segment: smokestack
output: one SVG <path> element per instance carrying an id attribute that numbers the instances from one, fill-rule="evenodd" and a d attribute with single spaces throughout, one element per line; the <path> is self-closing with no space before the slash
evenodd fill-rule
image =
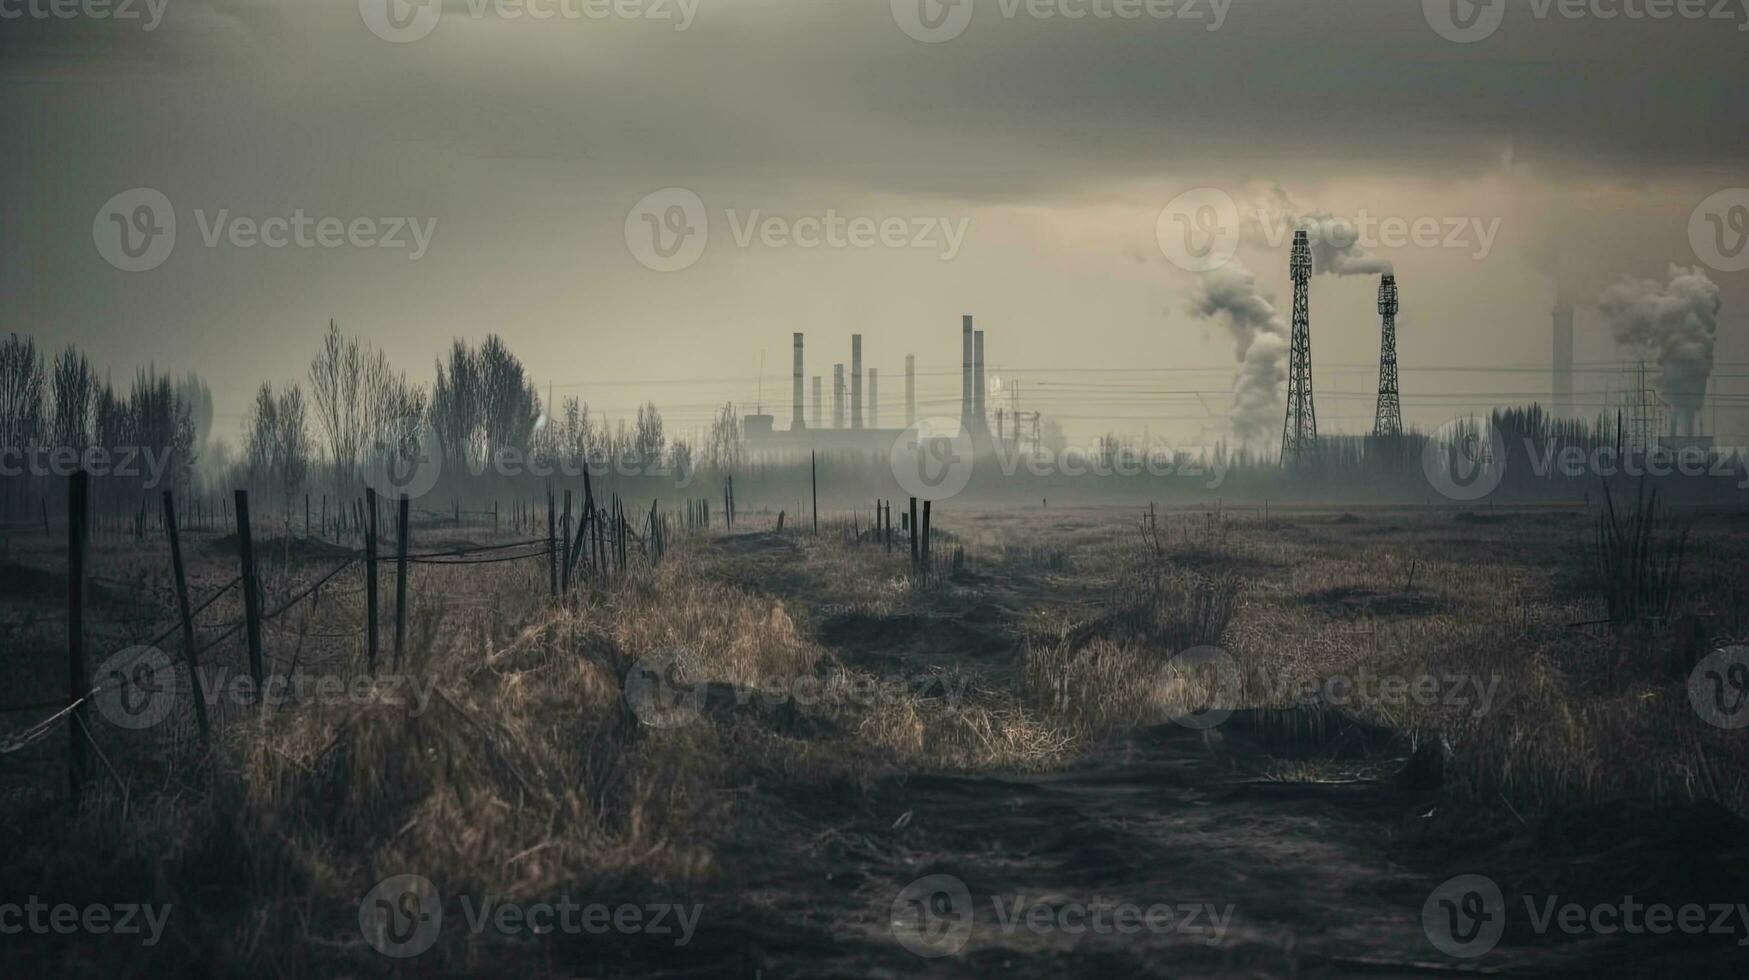
<path id="1" fill-rule="evenodd" d="M 1571 292 L 1561 287 L 1557 293 L 1556 305 L 1553 314 L 1552 351 L 1552 371 L 1553 415 L 1560 419 L 1570 418 L 1572 411 L 1573 381 L 1572 377 L 1574 344 L 1574 302 Z"/>
<path id="2" fill-rule="evenodd" d="M 907 355 L 905 373 L 906 426 L 909 427 L 915 424 L 915 355 Z"/>
<path id="3" fill-rule="evenodd" d="M 962 329 L 962 422 L 969 427 L 972 421 L 973 377 L 972 363 L 973 359 L 973 315 L 964 315 Z"/>
<path id="4" fill-rule="evenodd" d="M 851 425 L 853 429 L 861 429 L 863 425 L 863 410 L 862 335 L 853 333 L 852 340 L 851 394 Z"/>
<path id="5" fill-rule="evenodd" d="M 834 364 L 834 404 L 833 429 L 844 429 L 845 415 L 845 384 L 844 367 L 842 363 Z"/>
<path id="6" fill-rule="evenodd" d="M 974 432 L 982 433 L 987 429 L 985 364 L 984 357 L 984 330 L 977 330 L 974 334 L 974 375 L 973 404 Z"/>
<path id="7" fill-rule="evenodd" d="M 792 410 L 791 430 L 798 431 L 805 429 L 804 408 L 804 334 L 796 331 L 793 335 Z"/>
<path id="8" fill-rule="evenodd" d="M 879 428 L 878 370 L 870 367 L 868 374 L 868 425 L 870 429 Z"/>
<path id="9" fill-rule="evenodd" d="M 817 429 L 823 427 L 822 408 L 822 376 L 812 376 L 812 426 Z"/>

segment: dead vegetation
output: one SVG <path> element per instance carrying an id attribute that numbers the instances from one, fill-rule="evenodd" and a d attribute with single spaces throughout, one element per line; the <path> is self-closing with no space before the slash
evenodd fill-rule
<path id="1" fill-rule="evenodd" d="M 1607 799 L 1715 800 L 1749 813 L 1742 744 L 1698 721 L 1687 700 L 1685 664 L 1733 638 L 1742 583 L 1732 571 L 1745 528 L 1724 516 L 1695 516 L 1710 538 L 1686 569 L 1653 500 L 1624 521 L 1602 518 L 1594 551 L 1575 522 L 1505 523 L 1467 553 L 1445 540 L 1450 521 L 1319 520 L 1284 535 L 1279 517 L 1197 511 L 1172 524 L 1150 512 L 1138 537 L 1131 516 L 1062 510 L 943 533 L 963 557 L 917 589 L 904 547 L 765 528 L 729 536 L 679 536 L 665 561 L 555 604 L 546 597 L 545 567 L 493 566 L 481 573 L 423 567 L 416 573 L 408 674 L 431 689 L 428 702 L 296 703 L 233 718 L 212 756 L 200 755 L 182 724 L 170 740 L 101 735 L 114 769 L 70 818 L 36 771 L 14 775 L 0 820 L 11 841 L 0 877 L 44 894 L 147 895 L 195 910 L 177 941 L 154 953 L 154 971 L 305 974 L 380 970 L 384 962 L 358 940 L 357 901 L 382 876 L 411 870 L 433 879 L 442 894 L 689 893 L 722 885 L 722 849 L 745 834 L 760 788 L 805 796 L 919 772 L 1010 773 L 1054 770 L 1120 736 L 1213 707 L 1305 719 L 1285 709 L 1314 706 L 1450 751 L 1431 787 L 1450 806 L 1508 806 L 1514 814 Z M 698 716 L 668 727 L 645 724 L 627 697 L 626 677 L 654 657 L 682 695 L 698 692 Z M 420 961 L 441 972 L 481 961 L 535 963 L 543 953 L 523 944 L 477 950 L 463 933 Z M 1328 684 L 1368 674 L 1434 680 L 1428 700 Z M 330 596 L 311 633 L 344 635 L 361 621 L 358 596 Z M 362 673 L 357 641 L 334 639 L 303 654 L 328 671 Z M 1584 626 L 1615 623 L 1622 595 L 1641 613 L 1633 630 Z M 1195 663 L 1175 655 L 1215 647 L 1223 656 Z M 1670 622 L 1678 600 L 1693 628 Z"/>

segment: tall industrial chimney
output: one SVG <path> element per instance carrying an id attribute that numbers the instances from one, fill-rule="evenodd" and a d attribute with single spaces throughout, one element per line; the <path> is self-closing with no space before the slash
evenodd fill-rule
<path id="1" fill-rule="evenodd" d="M 792 378 L 793 398 L 791 430 L 800 431 L 806 428 L 804 416 L 804 334 L 796 331 L 793 335 L 793 374 Z"/>
<path id="2" fill-rule="evenodd" d="M 962 402 L 961 413 L 962 423 L 969 427 L 972 421 L 973 379 L 973 315 L 964 315 L 962 327 Z"/>
<path id="3" fill-rule="evenodd" d="M 1570 290 L 1562 286 L 1558 291 L 1553 317 L 1552 376 L 1553 414 L 1558 419 L 1570 418 L 1573 410 L 1574 312 L 1574 301 Z"/>
<path id="4" fill-rule="evenodd" d="M 815 374 L 812 378 L 812 424 L 815 429 L 822 428 L 824 423 L 822 415 L 822 377 Z"/>
<path id="5" fill-rule="evenodd" d="M 834 364 L 834 404 L 833 429 L 844 429 L 845 417 L 845 382 L 844 367 L 842 363 Z"/>
<path id="6" fill-rule="evenodd" d="M 915 355 L 906 355 L 905 381 L 906 423 L 907 428 L 915 424 Z"/>
<path id="7" fill-rule="evenodd" d="M 878 370 L 871 367 L 868 372 L 868 410 L 867 417 L 868 427 L 872 429 L 879 428 Z"/>
<path id="8" fill-rule="evenodd" d="M 986 385 L 984 351 L 985 332 L 981 329 L 974 332 L 974 347 L 973 432 L 982 434 L 987 428 L 986 399 Z"/>
<path id="9" fill-rule="evenodd" d="M 851 399 L 851 428 L 860 430 L 863 426 L 863 411 L 862 334 L 852 334 Z"/>

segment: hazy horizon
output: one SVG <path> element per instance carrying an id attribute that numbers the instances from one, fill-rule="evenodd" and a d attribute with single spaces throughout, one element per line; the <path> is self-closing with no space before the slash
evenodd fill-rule
<path id="1" fill-rule="evenodd" d="M 1629 359 L 1593 302 L 1621 278 L 1664 280 L 1670 267 L 1703 267 L 1722 297 L 1705 425 L 1746 441 L 1749 276 L 1705 266 L 1688 237 L 1697 206 L 1742 181 L 1745 132 L 1726 125 L 1740 97 L 1721 69 L 1742 58 L 1744 21 L 1535 18 L 1526 4 L 1487 40 L 1459 45 L 1439 36 L 1419 4 L 1372 1 L 1333 8 L 1286 2 L 1169 4 L 1173 18 L 1036 18 L 1033 5 L 977 1 L 962 35 L 930 44 L 907 34 L 904 3 L 627 3 L 635 17 L 593 18 L 599 6 L 554 0 L 550 20 L 500 14 L 525 7 L 451 1 L 426 37 L 391 44 L 369 26 L 373 1 L 168 0 L 158 22 L 18 17 L 0 40 L 4 141 L 18 165 L 5 176 L 3 308 L 8 326 L 52 351 L 73 342 L 122 379 L 142 364 L 199 372 L 214 388 L 217 435 L 235 444 L 244 408 L 260 381 L 301 381 L 329 320 L 379 346 L 423 385 L 450 338 L 500 334 L 530 368 L 535 385 L 619 419 L 653 399 L 676 435 L 693 433 L 726 400 L 788 420 L 790 333 L 808 334 L 808 374 L 827 378 L 861 332 L 866 366 L 881 370 L 884 420 L 902 416 L 904 355 L 917 355 L 920 413 L 958 411 L 960 315 L 986 330 L 991 375 L 1021 384 L 1020 407 L 1056 417 L 1077 444 L 1109 431 L 1203 444 L 1226 435 L 1236 342 L 1224 324 L 1193 315 L 1200 276 L 1169 261 L 1156 234 L 1163 207 L 1188 190 L 1217 187 L 1243 208 L 1288 198 L 1299 211 L 1464 223 L 1465 243 L 1372 249 L 1395 266 L 1403 294 L 1399 341 L 1405 424 L 1429 429 L 1470 410 L 1549 399 L 1550 311 L 1562 281 L 1580 297 L 1575 411 L 1595 413 L 1616 377 L 1583 372 Z M 1379 336 L 1375 275 L 1317 276 L 1311 290 L 1312 349 L 1321 429 L 1352 434 L 1371 429 Z M 709 245 L 683 271 L 654 272 L 627 247 L 629 217 L 644 196 L 671 186 L 696 192 L 709 218 Z M 421 255 L 408 248 L 238 246 L 233 221 L 295 217 L 414 220 L 430 232 Z M 159 190 L 177 215 L 175 251 L 149 272 L 120 271 L 94 246 L 94 220 L 117 193 Z M 963 229 L 962 243 L 833 248 L 774 243 L 746 222 L 828 215 Z M 1290 295 L 1285 244 L 1247 235 L 1236 256 L 1284 311 Z"/>

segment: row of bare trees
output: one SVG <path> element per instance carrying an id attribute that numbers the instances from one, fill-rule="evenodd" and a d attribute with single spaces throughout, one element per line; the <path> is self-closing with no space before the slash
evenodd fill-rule
<path id="1" fill-rule="evenodd" d="M 524 364 L 496 334 L 474 345 L 458 338 L 437 361 L 430 389 L 410 380 L 381 349 L 330 322 L 303 379 L 261 382 L 245 414 L 235 459 L 218 441 L 200 474 L 220 485 L 243 485 L 284 495 L 320 490 L 344 497 L 355 492 L 369 453 L 386 445 L 415 450 L 422 433 L 431 433 L 446 460 L 445 473 L 482 472 L 503 449 L 562 466 L 611 463 L 636 472 L 690 471 L 699 464 L 727 472 L 742 462 L 741 428 L 733 406 L 725 405 L 717 415 L 702 451 L 685 440 L 670 440 L 657 405 L 645 402 L 632 420 L 602 420 L 578 397 L 544 401 Z M 173 456 L 175 480 L 188 482 L 208 445 L 214 415 L 211 389 L 193 373 L 176 381 L 150 367 L 138 371 L 129 390 L 117 391 L 83 353 L 70 346 L 47 362 L 31 338 L 14 335 L 0 345 L 0 434 L 6 447 L 66 447 L 81 455 L 87 447 L 144 447 Z"/>
<path id="2" fill-rule="evenodd" d="M 94 470 L 96 492 L 102 501 L 131 497 L 145 483 L 186 484 L 209 434 L 213 417 L 211 389 L 192 372 L 177 380 L 151 366 L 136 370 L 131 385 L 123 391 L 98 374 L 90 359 L 71 344 L 47 359 L 32 338 L 11 334 L 0 345 L 0 445 L 6 450 L 3 478 L 9 488 L 8 507 L 30 493 L 33 485 L 79 465 Z"/>

